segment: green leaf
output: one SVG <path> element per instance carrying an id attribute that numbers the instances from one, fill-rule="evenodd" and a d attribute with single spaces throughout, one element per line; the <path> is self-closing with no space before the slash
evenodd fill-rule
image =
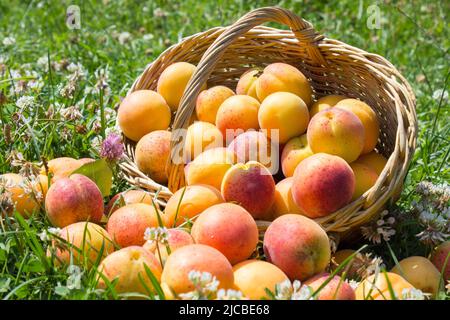
<path id="1" fill-rule="evenodd" d="M 94 181 L 100 190 L 103 196 L 105 197 L 110 195 L 112 185 L 113 173 L 110 167 L 105 159 L 101 159 L 85 164 L 76 170 L 71 173 L 74 174 L 80 174 L 84 175 Z"/>

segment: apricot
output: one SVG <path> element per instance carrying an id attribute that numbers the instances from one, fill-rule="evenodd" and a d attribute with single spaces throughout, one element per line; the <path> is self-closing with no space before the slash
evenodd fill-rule
<path id="1" fill-rule="evenodd" d="M 291 190 L 293 179 L 294 178 L 290 177 L 282 180 L 276 184 L 275 189 L 275 196 L 274 203 L 272 209 L 272 214 L 273 214 L 272 218 L 276 218 L 284 214 L 292 213 L 295 214 L 302 214 L 302 211 L 298 205 L 294 202 Z"/>
<path id="2" fill-rule="evenodd" d="M 229 289 L 233 288 L 234 280 L 232 267 L 226 257 L 216 249 L 202 244 L 193 244 L 179 248 L 168 257 L 161 277 L 161 281 L 176 294 L 189 292 L 195 289 L 194 285 L 189 279 L 189 275 L 190 271 L 208 272 L 219 281 L 219 288 Z"/>
<path id="3" fill-rule="evenodd" d="M 214 187 L 219 190 L 220 190 L 223 178 L 227 170 L 232 166 L 235 161 L 235 154 L 226 148 L 213 148 L 205 151 L 195 158 L 189 165 L 189 167 L 186 171 L 186 180 L 188 185 L 199 184 L 206 184 Z"/>
<path id="4" fill-rule="evenodd" d="M 283 63 L 273 63 L 264 68 L 262 75 L 261 74 L 256 82 L 256 92 L 259 100 L 262 101 L 268 96 L 273 93 L 282 91 L 283 92 L 290 92 L 300 97 L 307 106 L 311 103 L 312 89 L 308 79 L 296 68 L 290 65 Z"/>
<path id="5" fill-rule="evenodd" d="M 442 274 L 445 281 L 449 281 L 450 279 L 450 241 L 446 241 L 437 246 L 434 250 L 431 256 L 431 261 Z"/>
<path id="6" fill-rule="evenodd" d="M 230 262 L 233 265 L 250 257 L 255 249 L 258 242 L 258 228 L 250 213 L 243 208 L 233 203 L 221 203 L 213 206 L 205 210 L 195 221 L 191 230 L 191 234 L 196 243 L 207 245 L 219 250 Z"/>
<path id="7" fill-rule="evenodd" d="M 196 66 L 192 64 L 185 62 L 177 62 L 168 66 L 161 74 L 158 80 L 157 87 L 157 91 L 166 101 L 172 111 L 175 112 L 178 108 L 181 101 L 182 96 L 189 81 L 193 75 L 196 70 Z M 206 89 L 206 84 L 202 85 L 202 90 Z"/>
<path id="8" fill-rule="evenodd" d="M 57 180 L 61 178 L 66 178 L 70 176 L 74 171 L 78 169 L 83 165 L 96 160 L 88 158 L 76 159 L 68 157 L 61 157 L 59 158 L 55 158 L 47 162 L 48 174 L 44 166 L 41 167 L 40 174 L 45 175 L 51 175 L 51 182 L 55 182 Z"/>
<path id="9" fill-rule="evenodd" d="M 335 275 L 316 295 L 317 300 L 356 300 L 355 292 L 351 286 L 340 277 Z M 307 280 L 304 284 L 309 286 L 315 293 L 319 288 L 325 281 L 329 279 L 330 274 L 326 273 L 322 273 L 315 276 Z"/>
<path id="10" fill-rule="evenodd" d="M 224 86 L 216 86 L 200 92 L 196 101 L 196 113 L 198 120 L 210 123 L 215 125 L 216 117 L 217 113 L 220 106 L 226 99 L 234 95 L 234 92 L 230 89 Z"/>
<path id="11" fill-rule="evenodd" d="M 351 168 L 342 158 L 324 153 L 319 153 L 311 156 L 300 163 L 295 170 L 293 183 L 291 188 L 294 201 L 303 211 L 305 215 L 311 218 L 315 218 L 322 217 L 334 212 L 348 204 L 351 200 L 355 189 L 355 177 Z"/>
<path id="12" fill-rule="evenodd" d="M 365 154 L 371 152 L 375 147 L 377 143 L 379 137 L 380 131 L 380 127 L 378 119 L 376 114 L 370 106 L 363 102 L 359 100 L 355 99 L 345 99 L 338 102 L 335 107 L 351 112 L 357 116 L 363 124 L 365 133 L 365 139 L 364 146 L 361 154 Z"/>
<path id="13" fill-rule="evenodd" d="M 434 266 L 432 262 L 424 257 L 418 256 L 411 256 L 400 261 L 397 265 L 392 268 L 391 272 L 395 273 L 402 276 L 403 278 L 416 288 L 426 293 L 430 293 L 434 296 L 438 293 L 439 289 L 440 281 L 440 271 Z"/>
<path id="14" fill-rule="evenodd" d="M 355 163 L 359 163 L 367 166 L 374 170 L 379 176 L 387 163 L 387 159 L 382 155 L 373 151 L 372 152 L 362 155 L 355 161 Z"/>
<path id="15" fill-rule="evenodd" d="M 237 135 L 250 129 L 259 129 L 258 116 L 258 111 L 260 107 L 258 100 L 249 96 L 243 95 L 234 95 L 225 100 L 218 109 L 215 124 L 220 131 L 227 142 L 235 138 Z"/>
<path id="16" fill-rule="evenodd" d="M 153 205 L 153 199 L 151 195 L 147 192 L 143 190 L 128 190 L 115 195 L 112 197 L 105 209 L 105 215 L 109 215 L 121 207 L 129 204 L 138 203 L 143 203 Z M 156 202 L 154 204 L 158 206 Z"/>
<path id="17" fill-rule="evenodd" d="M 48 178 L 44 175 L 40 175 L 37 177 L 26 178 L 18 174 L 12 173 L 6 173 L 0 176 L 0 192 L 7 196 L 11 203 L 10 202 L 11 207 L 1 207 L 0 218 L 1 218 L 3 211 L 10 216 L 15 211 L 25 218 L 29 217 L 40 209 L 46 194 L 48 187 Z"/>
<path id="18" fill-rule="evenodd" d="M 113 252 L 114 252 L 114 245 L 108 232 L 99 225 L 89 222 L 76 222 L 65 227 L 60 231 L 59 236 L 69 243 L 55 248 L 56 263 L 83 265 L 87 263 L 88 267 L 91 267 Z M 55 240 L 52 245 L 55 247 Z"/>
<path id="19" fill-rule="evenodd" d="M 117 294 L 126 293 L 135 293 L 147 295 L 150 293 L 146 290 L 151 290 L 154 295 L 155 289 L 151 280 L 145 268 L 146 265 L 158 282 L 160 282 L 162 270 L 160 265 L 154 254 L 138 246 L 131 246 L 119 250 L 107 256 L 98 267 L 99 275 L 98 287 L 102 289 L 109 288 L 107 283 L 114 284 L 113 288 Z"/>
<path id="20" fill-rule="evenodd" d="M 238 163 L 244 163 L 252 160 L 257 161 L 266 166 L 266 167 L 270 167 L 273 162 L 277 160 L 277 159 L 272 159 L 272 154 L 274 158 L 275 158 L 277 154 L 277 150 L 275 145 L 271 143 L 270 139 L 263 132 L 250 130 L 239 135 L 229 144 L 228 149 L 233 151 L 236 155 Z"/>
<path id="21" fill-rule="evenodd" d="M 165 218 L 168 226 L 178 226 L 182 224 L 187 220 L 195 219 L 201 212 L 214 205 L 225 202 L 220 192 L 215 188 L 211 186 L 203 184 L 198 184 L 196 185 L 190 185 L 176 191 L 168 201 L 165 208 Z"/>
<path id="22" fill-rule="evenodd" d="M 259 108 L 258 115 L 259 126 L 263 129 L 267 129 L 267 134 L 273 141 L 274 139 L 272 130 L 277 130 L 278 141 L 280 144 L 284 144 L 290 139 L 304 133 L 308 125 L 309 119 L 308 109 L 304 101 L 293 93 L 285 92 L 276 92 L 266 97 Z"/>
<path id="23" fill-rule="evenodd" d="M 226 173 L 222 181 L 221 192 L 226 202 L 232 201 L 240 205 L 244 208 L 256 219 L 260 219 L 267 216 L 274 202 L 275 194 L 275 182 L 269 170 L 261 164 L 255 161 L 250 161 L 245 164 L 239 163 L 230 168 Z"/>
<path id="24" fill-rule="evenodd" d="M 367 166 L 356 162 L 350 164 L 353 171 L 355 178 L 355 189 L 351 200 L 356 200 L 361 196 L 375 184 L 378 178 L 378 174 L 374 170 Z"/>
<path id="25" fill-rule="evenodd" d="M 335 106 L 338 102 L 342 100 L 347 99 L 345 96 L 337 95 L 329 95 L 320 98 L 315 102 L 312 105 L 310 109 L 310 116 L 313 117 L 313 116 L 321 111 L 328 109 Z"/>
<path id="26" fill-rule="evenodd" d="M 147 240 L 143 246 L 143 248 L 153 253 L 161 264 L 162 266 L 167 259 L 168 256 L 176 250 L 182 247 L 187 245 L 194 244 L 194 241 L 191 235 L 187 232 L 181 229 L 168 229 L 168 240 L 167 238 L 168 243 L 167 245 L 161 244 L 157 244 L 152 240 Z M 167 249 L 169 246 L 170 254 Z"/>
<path id="27" fill-rule="evenodd" d="M 135 245 L 138 246 L 142 246 L 145 242 L 144 235 L 146 228 L 159 227 L 158 218 L 158 213 L 163 220 L 163 214 L 156 211 L 153 206 L 143 203 L 133 203 L 135 204 L 130 204 L 118 209 L 110 216 L 106 226 L 106 229 L 117 244 L 121 247 L 126 247 Z"/>
<path id="28" fill-rule="evenodd" d="M 295 214 L 287 214 L 281 216 L 273 221 L 268 228 L 264 236 L 264 253 L 268 261 L 274 264 L 278 267 L 292 280 L 298 280 L 303 281 L 318 273 L 323 272 L 330 262 L 331 252 L 328 236 L 321 226 L 311 219 L 301 215 Z"/>
<path id="29" fill-rule="evenodd" d="M 166 165 L 170 155 L 171 132 L 164 130 L 158 130 L 149 133 L 140 139 L 136 146 L 135 153 L 135 160 L 138 168 L 156 182 L 163 184 L 167 183 L 168 178 L 166 172 Z"/>
<path id="30" fill-rule="evenodd" d="M 169 127 L 171 120 L 171 112 L 169 107 L 163 97 L 159 94 L 151 90 L 137 90 L 128 95 L 121 103 L 117 113 L 118 120 L 118 124 L 126 137 L 137 142 L 145 135 L 156 130 L 165 130 Z"/>
<path id="31" fill-rule="evenodd" d="M 190 160 L 194 159 L 197 156 L 204 151 L 209 149 L 219 147 L 223 147 L 223 138 L 222 134 L 216 126 L 208 122 L 197 121 L 188 127 L 186 134 L 185 141 L 185 149 L 187 157 L 186 158 Z"/>
<path id="32" fill-rule="evenodd" d="M 47 193 L 45 201 L 45 206 L 48 218 L 53 225 L 60 228 L 67 226 L 76 222 L 89 220 L 90 222 L 99 223 L 103 215 L 104 210 L 103 201 L 103 197 L 99 189 L 95 183 L 84 175 L 74 174 L 69 177 L 59 179 L 51 185 Z"/>
<path id="33" fill-rule="evenodd" d="M 236 93 L 239 95 L 247 95 L 252 97 L 256 99 L 258 99 L 256 91 L 256 81 L 258 78 L 260 71 L 255 69 L 251 69 L 251 70 L 246 71 L 240 78 L 237 84 L 236 89 Z"/>
<path id="34" fill-rule="evenodd" d="M 233 266 L 234 276 L 234 282 L 236 289 L 242 292 L 244 296 L 252 300 L 259 300 L 263 298 L 267 298 L 266 288 L 272 292 L 275 292 L 276 285 L 289 279 L 283 271 L 276 266 L 265 261 L 257 260 L 245 260 Z"/>
<path id="35" fill-rule="evenodd" d="M 283 149 L 281 156 L 281 163 L 282 171 L 285 177 L 292 177 L 296 168 L 300 162 L 312 155 L 313 153 L 310 148 L 307 141 L 307 136 L 305 133 L 304 135 L 290 139 L 286 144 Z"/>
<path id="36" fill-rule="evenodd" d="M 363 125 L 357 116 L 350 112 L 339 108 L 331 108 L 320 112 L 313 117 L 308 125 L 307 137 L 311 150 L 315 153 L 326 153 L 339 156 L 348 162 L 352 162 L 358 158 L 363 150 L 365 138 L 365 130 Z"/>
<path id="37" fill-rule="evenodd" d="M 379 272 L 368 277 L 361 282 L 358 286 L 355 291 L 356 296 L 356 300 L 393 300 L 389 286 L 390 282 L 393 291 L 397 299 L 402 299 L 402 294 L 403 290 L 408 289 L 414 289 L 413 285 L 411 284 L 399 275 L 395 273 L 389 272 Z"/>

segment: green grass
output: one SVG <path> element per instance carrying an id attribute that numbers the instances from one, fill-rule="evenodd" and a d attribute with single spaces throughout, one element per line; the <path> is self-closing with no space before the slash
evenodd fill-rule
<path id="1" fill-rule="evenodd" d="M 450 132 L 448 99 L 439 92 L 449 88 L 449 40 L 447 16 L 450 6 L 449 1 L 388 1 L 384 2 L 347 0 L 343 1 L 250 1 L 196 1 L 109 1 L 0 1 L 0 173 L 17 172 L 20 168 L 11 165 L 11 155 L 20 152 L 26 160 L 36 162 L 61 156 L 98 158 L 98 150 L 95 146 L 108 129 L 114 126 L 115 116 L 114 111 L 136 78 L 148 64 L 170 45 L 178 42 L 180 38 L 217 26 L 228 25 L 253 8 L 276 4 L 289 9 L 313 23 L 316 29 L 327 36 L 384 56 L 395 65 L 411 84 L 417 97 L 417 114 L 419 122 L 418 146 L 407 178 L 402 196 L 395 209 L 403 217 L 396 226 L 397 234 L 389 243 L 398 260 L 411 255 L 427 255 L 432 247 L 418 242 L 416 235 L 421 229 L 409 212 L 416 197 L 414 190 L 418 182 L 426 180 L 436 183 L 450 182 Z M 49 226 L 42 212 L 28 221 L 2 220 L 0 232 L 0 297 L 11 299 L 94 299 L 114 295 L 95 291 L 94 275 L 86 270 L 81 280 L 82 290 L 65 290 L 64 286 L 69 276 L 45 257 L 46 245 L 36 235 Z M 60 95 L 60 89 L 67 85 L 70 72 L 63 68 L 69 63 L 80 64 L 85 72 L 70 96 Z M 70 30 L 65 24 L 66 9 L 72 3 L 81 7 L 81 30 Z M 379 6 L 382 19 L 381 29 L 367 29 L 367 7 L 375 3 Z M 383 257 L 389 269 L 395 262 L 385 242 L 369 249 Z M 43 83 L 40 89 L 13 90 L 29 79 Z M 34 96 L 34 103 L 21 111 L 15 102 L 22 96 Z M 60 115 L 61 108 L 75 106 L 81 115 L 72 119 Z M 117 177 L 113 186 L 114 192 L 127 188 L 126 182 Z M 100 72 L 107 72 L 106 85 L 97 90 Z M 2 44 L 5 37 L 15 37 L 15 44 L 8 46 Z M 130 36 L 122 43 L 124 32 L 129 32 Z M 363 240 L 355 244 L 355 249 L 367 242 Z M 60 70 L 54 68 L 55 64 L 62 66 Z M 49 116 L 49 108 L 53 110 L 53 116 Z"/>

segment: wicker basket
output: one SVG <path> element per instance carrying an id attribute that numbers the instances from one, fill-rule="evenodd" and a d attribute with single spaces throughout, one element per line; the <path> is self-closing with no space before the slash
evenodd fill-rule
<path id="1" fill-rule="evenodd" d="M 326 231 L 342 235 L 359 226 L 375 218 L 389 200 L 396 200 L 399 196 L 408 167 L 416 145 L 417 121 L 415 111 L 415 97 L 408 83 L 392 64 L 379 55 L 369 53 L 336 40 L 326 38 L 315 31 L 311 24 L 287 10 L 277 7 L 267 7 L 254 10 L 229 27 L 218 27 L 188 37 L 165 51 L 152 63 L 147 66 L 142 74 L 135 82 L 129 92 L 141 89 L 156 89 L 158 77 L 165 68 L 174 62 L 186 61 L 197 65 L 197 70 L 186 89 L 172 125 L 172 129 L 186 128 L 195 109 L 195 102 L 203 84 L 207 81 L 208 87 L 221 84 L 234 89 L 239 78 L 243 72 L 254 66 L 262 67 L 273 62 L 285 62 L 298 68 L 309 78 L 316 99 L 328 94 L 337 94 L 360 99 L 366 102 L 376 111 L 380 122 L 381 134 L 376 148 L 378 152 L 389 158 L 375 185 L 362 196 L 338 211 L 325 217 L 316 219 Z M 157 196 L 159 204 L 163 206 L 173 192 L 185 185 L 183 165 L 168 163 L 167 170 L 169 177 L 168 187 L 157 184 L 138 169 L 134 162 L 134 142 L 125 139 L 126 149 L 130 160 L 120 164 L 125 176 L 130 184 L 146 189 Z M 260 26 L 267 22 L 277 22 L 288 26 L 291 30 L 283 30 Z M 173 142 L 171 146 L 172 152 L 178 152 L 182 144 Z M 259 222 L 259 226 L 265 227 L 269 223 Z M 180 137 L 174 136 L 173 140 L 178 141 Z"/>

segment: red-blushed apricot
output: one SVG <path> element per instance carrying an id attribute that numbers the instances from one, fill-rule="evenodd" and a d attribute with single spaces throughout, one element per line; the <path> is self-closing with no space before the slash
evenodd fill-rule
<path id="1" fill-rule="evenodd" d="M 345 280 L 340 277 L 335 275 L 318 293 L 316 296 L 317 300 L 356 300 L 355 293 L 353 289 Z M 330 274 L 326 273 L 322 273 L 315 276 L 307 280 L 304 284 L 310 287 L 313 292 L 317 291 L 322 284 L 330 278 Z"/>
<path id="2" fill-rule="evenodd" d="M 312 96 L 312 88 L 307 78 L 296 68 L 290 65 L 283 63 L 274 63 L 267 66 L 256 82 L 256 91 L 258 98 L 261 102 L 269 95 L 276 92 L 289 92 L 299 96 L 308 106 L 311 102 Z"/>
<path id="3" fill-rule="evenodd" d="M 405 289 L 408 290 L 414 289 L 413 285 L 411 284 L 399 275 L 391 272 L 381 272 L 374 274 L 361 281 L 355 291 L 356 296 L 356 300 L 394 300 L 394 297 L 392 297 L 391 290 L 392 290 L 396 297 L 396 299 L 402 299 L 403 292 Z"/>
<path id="4" fill-rule="evenodd" d="M 310 109 L 310 116 L 313 117 L 313 116 L 321 111 L 328 109 L 335 106 L 339 101 L 346 99 L 346 97 L 345 96 L 337 95 L 330 95 L 322 97 L 312 104 L 311 108 Z"/>
<path id="5" fill-rule="evenodd" d="M 237 162 L 244 163 L 251 161 L 257 161 L 267 167 L 270 167 L 274 159 L 272 159 L 272 154 L 274 154 L 278 151 L 268 138 L 263 132 L 250 130 L 239 135 L 229 144 L 228 149 L 233 151 L 236 155 L 237 159 Z"/>
<path id="6" fill-rule="evenodd" d="M 159 283 L 161 278 L 162 268 L 154 254 L 138 246 L 131 246 L 119 250 L 107 256 L 98 267 L 99 275 L 98 287 L 102 289 L 108 288 L 108 283 L 113 286 L 114 291 L 119 294 L 124 293 L 135 293 L 147 295 L 149 294 L 147 290 L 151 290 L 154 294 L 156 291 L 150 277 L 147 272 L 145 266 L 146 266 Z"/>
<path id="7" fill-rule="evenodd" d="M 164 130 L 159 130 L 148 133 L 140 139 L 136 146 L 135 153 L 136 164 L 141 171 L 146 174 L 157 183 L 166 183 L 168 179 L 166 172 L 166 165 L 170 155 L 170 150 L 171 132 Z"/>
<path id="8" fill-rule="evenodd" d="M 221 104 L 228 98 L 234 95 L 234 92 L 230 89 L 224 86 L 216 86 L 200 92 L 196 101 L 196 113 L 198 120 L 215 124 L 217 112 Z"/>
<path id="9" fill-rule="evenodd" d="M 239 163 L 230 168 L 226 173 L 223 179 L 221 189 L 222 195 L 227 202 L 235 202 L 244 208 L 256 219 L 266 218 L 274 202 L 275 194 L 275 182 L 269 170 L 261 164 L 255 161 L 250 161 L 245 164 Z"/>
<path id="10" fill-rule="evenodd" d="M 158 213 L 162 220 L 164 217 L 162 213 L 156 211 L 154 206 L 143 203 L 133 203 L 120 208 L 113 213 L 109 218 L 106 227 L 106 229 L 113 239 L 120 247 L 137 246 L 141 246 L 145 243 L 144 234 L 147 228 L 159 227 L 158 217 Z"/>
<path id="11" fill-rule="evenodd" d="M 354 162 L 350 164 L 353 171 L 355 178 L 355 189 L 351 200 L 356 200 L 361 196 L 375 184 L 378 178 L 378 176 L 374 170 L 369 167 L 359 163 Z"/>
<path id="12" fill-rule="evenodd" d="M 83 221 L 88 221 L 96 223 L 100 222 L 104 212 L 103 197 L 97 185 L 91 180 L 85 176 L 78 174 L 74 174 L 69 177 L 59 179 L 51 185 L 47 193 L 45 201 L 45 206 L 48 218 L 54 226 L 62 228 L 72 223 Z"/>
<path id="13" fill-rule="evenodd" d="M 176 294 L 189 292 L 195 289 L 194 285 L 189 279 L 189 273 L 193 271 L 204 272 L 208 272 L 219 281 L 219 288 L 228 289 L 233 288 L 234 280 L 232 267 L 226 257 L 216 249 L 202 244 L 194 244 L 181 247 L 171 254 L 166 261 L 161 278 L 161 282 Z"/>
<path id="14" fill-rule="evenodd" d="M 112 197 L 105 209 L 105 215 L 109 215 L 121 207 L 129 204 L 138 203 L 143 203 L 153 205 L 153 200 L 151 194 L 143 190 L 128 190 L 115 195 Z M 156 201 L 154 203 L 158 207 L 159 207 Z"/>
<path id="15" fill-rule="evenodd" d="M 275 92 L 265 98 L 260 107 L 258 113 L 259 126 L 263 129 L 267 130 L 268 137 L 275 141 L 276 138 L 280 144 L 284 144 L 290 139 L 304 133 L 307 128 L 309 120 L 309 114 L 307 106 L 303 100 L 295 94 L 288 92 Z M 277 133 L 274 137 L 273 129 Z"/>
<path id="16" fill-rule="evenodd" d="M 313 117 L 310 122 L 308 127 L 307 136 L 308 142 L 311 149 L 314 153 L 326 153 L 339 156 L 348 162 L 352 162 L 358 158 L 363 150 L 365 139 L 365 130 L 363 125 L 359 118 L 351 112 L 338 108 L 331 108 L 320 112 Z"/>
<path id="17" fill-rule="evenodd" d="M 338 102 L 335 107 L 351 112 L 357 116 L 363 124 L 365 133 L 365 140 L 363 149 L 361 154 L 366 154 L 372 151 L 375 147 L 377 143 L 379 137 L 380 131 L 380 127 L 378 119 L 376 114 L 372 108 L 368 105 L 360 100 L 354 99 L 345 99 Z"/>
<path id="18" fill-rule="evenodd" d="M 274 264 L 278 267 L 292 280 L 298 280 L 303 281 L 316 274 L 323 272 L 329 263 L 331 255 L 329 240 L 325 231 L 313 220 L 301 215 L 293 214 L 286 214 L 274 220 L 267 229 L 264 238 L 264 253 L 268 261 Z"/>
<path id="19" fill-rule="evenodd" d="M 289 279 L 283 271 L 276 266 L 268 262 L 259 260 L 245 260 L 233 266 L 234 276 L 234 282 L 236 289 L 242 292 L 244 296 L 252 300 L 259 300 L 263 298 L 268 298 L 266 289 L 275 292 L 275 286 Z"/>
<path id="20" fill-rule="evenodd" d="M 257 100 L 249 96 L 243 95 L 234 95 L 225 100 L 221 105 L 218 110 L 215 123 L 217 127 L 221 132 L 226 141 L 228 142 L 241 133 L 251 129 L 255 130 L 259 129 L 258 116 L 258 112 L 260 104 Z M 226 134 L 228 129 L 228 135 Z"/>
<path id="21" fill-rule="evenodd" d="M 168 66 L 160 75 L 157 85 L 157 91 L 166 101 L 172 111 L 175 112 L 178 108 L 181 101 L 181 98 L 189 81 L 193 75 L 196 70 L 196 66 L 192 64 L 185 62 L 177 62 Z M 206 89 L 206 84 L 202 86 L 202 90 Z"/>
<path id="22" fill-rule="evenodd" d="M 260 71 L 253 69 L 246 71 L 240 78 L 237 84 L 236 89 L 236 93 L 239 95 L 247 95 L 252 97 L 256 99 L 258 99 L 256 92 L 256 81 L 258 78 Z"/>
<path id="23" fill-rule="evenodd" d="M 190 185 L 176 191 L 168 201 L 165 208 L 165 219 L 168 226 L 178 226 L 189 220 L 195 219 L 200 213 L 212 206 L 224 202 L 224 200 L 220 192 L 215 188 L 209 185 L 201 184 Z"/>
<path id="24" fill-rule="evenodd" d="M 418 256 L 410 256 L 400 261 L 392 268 L 391 272 L 395 273 L 402 276 L 402 277 L 417 289 L 419 289 L 424 292 L 432 294 L 434 297 L 439 291 L 439 287 L 441 278 L 440 271 L 435 267 L 431 261 L 424 257 Z"/>
<path id="25" fill-rule="evenodd" d="M 374 170 L 379 176 L 386 165 L 387 161 L 387 160 L 384 156 L 374 151 L 370 152 L 370 153 L 362 155 L 356 160 L 355 159 L 355 163 L 359 163 L 367 166 Z"/>
<path id="26" fill-rule="evenodd" d="M 322 217 L 334 212 L 346 205 L 351 201 L 355 188 L 355 177 L 351 168 L 342 158 L 322 153 L 318 153 L 311 156 L 300 163 L 295 170 L 293 183 L 291 188 L 294 201 L 303 211 L 305 215 L 311 218 L 315 218 Z"/>
<path id="27" fill-rule="evenodd" d="M 450 241 L 445 241 L 436 247 L 433 252 L 431 256 L 431 260 L 432 262 L 441 273 L 443 270 L 443 277 L 445 281 L 449 281 L 450 279 Z"/>
<path id="28" fill-rule="evenodd" d="M 222 180 L 226 172 L 235 162 L 236 157 L 234 153 L 226 148 L 213 148 L 205 151 L 196 157 L 193 161 L 188 164 L 188 167 L 185 172 L 186 174 L 186 180 L 188 185 L 199 184 L 206 184 L 212 186 L 220 191 Z"/>
<path id="29" fill-rule="evenodd" d="M 191 230 L 191 234 L 196 243 L 207 245 L 219 250 L 230 262 L 233 265 L 250 257 L 256 248 L 258 241 L 258 229 L 256 223 L 248 211 L 238 205 L 231 203 L 221 203 L 213 206 L 203 211 L 195 221 Z"/>
<path id="30" fill-rule="evenodd" d="M 192 160 L 204 151 L 210 149 L 224 146 L 224 138 L 221 132 L 215 125 L 208 122 L 197 121 L 188 127 L 186 134 L 185 141 L 185 149 L 186 155 L 188 160 Z"/>
<path id="31" fill-rule="evenodd" d="M 40 209 L 48 189 L 48 180 L 47 176 L 43 175 L 28 177 L 24 177 L 18 174 L 12 173 L 6 173 L 0 176 L 0 190 L 5 198 L 5 204 L 2 203 L 0 214 L 0 220 L 3 213 L 10 215 L 15 211 L 25 218 L 30 217 L 35 212 L 39 211 Z"/>
<path id="32" fill-rule="evenodd" d="M 194 241 L 191 235 L 186 231 L 182 229 L 177 229 L 167 229 L 168 236 L 167 241 L 167 245 L 161 244 L 156 242 L 152 240 L 147 240 L 143 246 L 143 248 L 153 253 L 163 266 L 168 256 L 176 250 L 182 247 L 187 245 L 194 244 Z"/>
<path id="33" fill-rule="evenodd" d="M 171 114 L 170 109 L 163 97 L 159 94 L 150 90 L 138 90 L 133 92 L 122 101 L 118 110 L 118 124 L 126 137 L 137 142 L 145 135 L 156 130 L 165 130 L 169 127 L 171 120 Z"/>
<path id="34" fill-rule="evenodd" d="M 276 184 L 275 189 L 275 196 L 274 203 L 272 209 L 272 220 L 282 215 L 290 213 L 295 214 L 302 214 L 302 211 L 298 205 L 294 202 L 291 190 L 292 186 L 293 178 L 289 177 L 282 180 Z"/>
<path id="35" fill-rule="evenodd" d="M 282 171 L 285 177 L 293 177 L 295 170 L 299 163 L 313 154 L 313 153 L 307 142 L 307 136 L 305 133 L 304 135 L 290 139 L 286 144 L 283 149 L 281 156 L 281 161 Z"/>
<path id="36" fill-rule="evenodd" d="M 90 268 L 96 263 L 101 261 L 105 257 L 113 252 L 114 252 L 114 244 L 111 237 L 105 229 L 96 224 L 88 222 L 76 222 L 65 227 L 59 232 L 59 236 L 68 242 L 68 244 L 55 246 L 56 239 L 52 244 L 55 248 L 56 263 L 68 264 L 82 265 L 87 264 Z"/>

